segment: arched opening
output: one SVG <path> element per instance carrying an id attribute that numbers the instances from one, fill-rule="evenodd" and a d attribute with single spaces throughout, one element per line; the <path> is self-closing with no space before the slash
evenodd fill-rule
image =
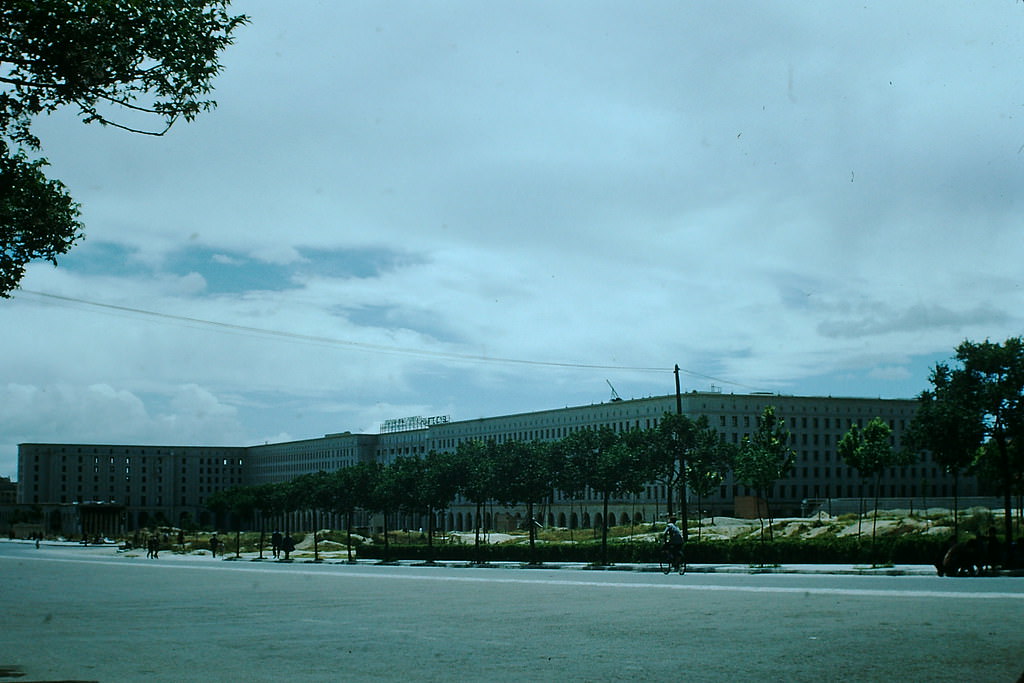
<path id="1" fill-rule="evenodd" d="M 609 513 L 608 522 L 609 528 L 613 527 L 617 525 L 616 521 L 616 517 L 614 513 Z"/>
<path id="2" fill-rule="evenodd" d="M 562 527 L 562 528 L 566 527 L 566 517 L 564 512 L 560 512 L 558 516 L 558 521 L 557 526 Z"/>
<path id="3" fill-rule="evenodd" d="M 550 527 L 554 527 L 555 525 L 555 519 L 554 514 L 553 512 L 549 512 L 547 516 L 547 526 Z"/>
<path id="4" fill-rule="evenodd" d="M 576 512 L 571 512 L 569 520 L 569 529 L 579 529 L 579 521 L 578 516 Z"/>
<path id="5" fill-rule="evenodd" d="M 594 529 L 603 529 L 603 517 L 601 513 L 596 513 L 594 517 Z"/>
<path id="6" fill-rule="evenodd" d="M 588 512 L 583 512 L 582 519 L 582 528 L 591 528 L 591 520 L 590 516 Z"/>

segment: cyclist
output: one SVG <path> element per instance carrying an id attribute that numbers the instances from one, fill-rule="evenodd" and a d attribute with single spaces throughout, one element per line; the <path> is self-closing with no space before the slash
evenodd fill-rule
<path id="1" fill-rule="evenodd" d="M 678 567 L 681 574 L 684 570 L 683 557 L 683 545 L 684 541 L 682 533 L 676 524 L 677 518 L 671 515 L 663 533 L 664 549 L 668 556 L 671 567 Z"/>

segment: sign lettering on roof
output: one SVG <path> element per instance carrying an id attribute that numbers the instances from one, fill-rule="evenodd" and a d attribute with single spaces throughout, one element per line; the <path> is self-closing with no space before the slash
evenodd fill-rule
<path id="1" fill-rule="evenodd" d="M 450 416 L 444 415 L 440 416 L 423 417 L 421 416 L 408 417 L 384 420 L 380 427 L 380 433 L 390 433 L 422 429 L 437 425 L 446 424 L 450 422 Z"/>

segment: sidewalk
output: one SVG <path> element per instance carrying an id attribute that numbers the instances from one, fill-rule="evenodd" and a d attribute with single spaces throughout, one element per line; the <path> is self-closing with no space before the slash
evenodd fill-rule
<path id="1" fill-rule="evenodd" d="M 701 563 L 687 565 L 687 574 L 807 574 L 879 576 L 936 576 L 935 567 L 928 565 L 902 565 L 875 567 L 867 565 L 813 564 L 793 564 L 758 566 L 754 565 Z M 390 562 L 389 566 L 422 567 L 439 566 L 444 567 L 565 570 L 592 571 L 659 572 L 659 565 L 648 563 L 626 563 L 603 566 L 569 562 L 530 565 L 519 562 L 494 562 L 483 565 L 476 565 L 460 560 L 440 560 L 431 565 L 418 560 L 401 560 Z M 43 540 L 39 551 L 67 553 L 77 555 L 120 557 L 128 560 L 140 558 L 147 562 L 144 547 L 124 551 L 116 544 L 84 545 L 80 542 Z M 257 552 L 243 552 L 237 559 L 233 552 L 226 552 L 222 557 L 212 558 L 208 550 L 203 549 L 187 553 L 164 550 L 156 561 L 174 561 L 202 559 L 253 562 L 281 563 L 271 557 L 268 550 L 261 561 Z M 347 564 L 346 552 L 329 551 L 321 553 L 320 564 Z M 303 551 L 288 563 L 295 564 L 314 563 L 310 553 Z M 0 539 L 0 543 L 35 546 L 35 541 L 23 539 Z M 376 566 L 384 563 L 376 559 L 358 559 L 354 563 L 359 566 Z M 1020 572 L 1000 572 L 1000 575 L 1021 575 Z"/>
<path id="2" fill-rule="evenodd" d="M 686 565 L 688 574 L 780 574 L 886 576 L 938 576 L 933 565 L 898 565 L 874 567 L 864 564 L 787 564 L 762 566 L 745 564 L 698 563 Z M 385 563 L 389 566 L 424 567 L 488 568 L 644 572 L 660 572 L 660 565 L 651 563 L 626 563 L 598 566 L 580 562 L 555 562 L 532 565 L 521 562 L 498 561 L 479 566 L 462 560 L 446 560 L 442 558 L 431 564 L 418 560 L 399 560 Z M 147 562 L 145 547 L 126 550 L 113 543 L 84 545 L 75 541 L 43 540 L 39 551 L 122 558 L 129 560 L 140 558 Z M 244 552 L 237 558 L 232 550 L 214 559 L 208 549 L 197 549 L 187 554 L 164 549 L 156 561 L 200 560 L 287 563 L 273 559 L 269 550 L 265 550 L 261 559 L 258 552 Z M 329 550 L 320 552 L 320 564 L 348 564 L 346 551 Z M 288 564 L 314 564 L 311 551 L 298 550 Z M 1024 577 L 1024 569 L 1012 569 L 986 573 L 982 577 L 995 576 Z M 0 538 L 0 544 L 16 544 L 30 547 L 36 545 L 33 540 Z M 353 563 L 359 566 L 375 566 L 386 564 L 377 559 L 358 559 Z"/>

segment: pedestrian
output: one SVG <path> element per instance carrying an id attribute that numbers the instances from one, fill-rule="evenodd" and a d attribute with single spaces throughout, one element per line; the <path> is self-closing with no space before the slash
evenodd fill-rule
<path id="1" fill-rule="evenodd" d="M 275 530 L 272 535 L 272 554 L 274 558 L 278 558 L 280 554 L 281 547 L 282 541 L 282 536 L 279 530 Z"/>
<path id="2" fill-rule="evenodd" d="M 35 546 L 36 550 L 40 547 L 40 543 L 42 538 L 42 532 L 38 532 L 34 534 Z"/>
<path id="3" fill-rule="evenodd" d="M 209 542 L 211 551 L 214 558 L 216 558 L 218 549 L 220 545 L 220 542 L 215 532 L 211 537 Z"/>
<path id="4" fill-rule="evenodd" d="M 154 534 L 152 537 L 153 551 L 153 558 L 158 560 L 160 547 L 161 544 L 159 535 Z"/>
<path id="5" fill-rule="evenodd" d="M 177 537 L 177 542 L 182 552 L 184 551 L 185 539 L 184 530 L 179 530 Z"/>
<path id="6" fill-rule="evenodd" d="M 282 540 L 281 549 L 284 553 L 284 560 L 290 560 L 290 554 L 295 548 L 295 542 L 290 533 L 286 533 Z"/>
<path id="7" fill-rule="evenodd" d="M 993 570 L 998 566 L 1003 564 L 1002 549 L 1002 545 L 998 539 L 995 527 L 989 527 L 988 534 L 986 541 L 986 556 L 985 561 L 989 568 Z"/>

